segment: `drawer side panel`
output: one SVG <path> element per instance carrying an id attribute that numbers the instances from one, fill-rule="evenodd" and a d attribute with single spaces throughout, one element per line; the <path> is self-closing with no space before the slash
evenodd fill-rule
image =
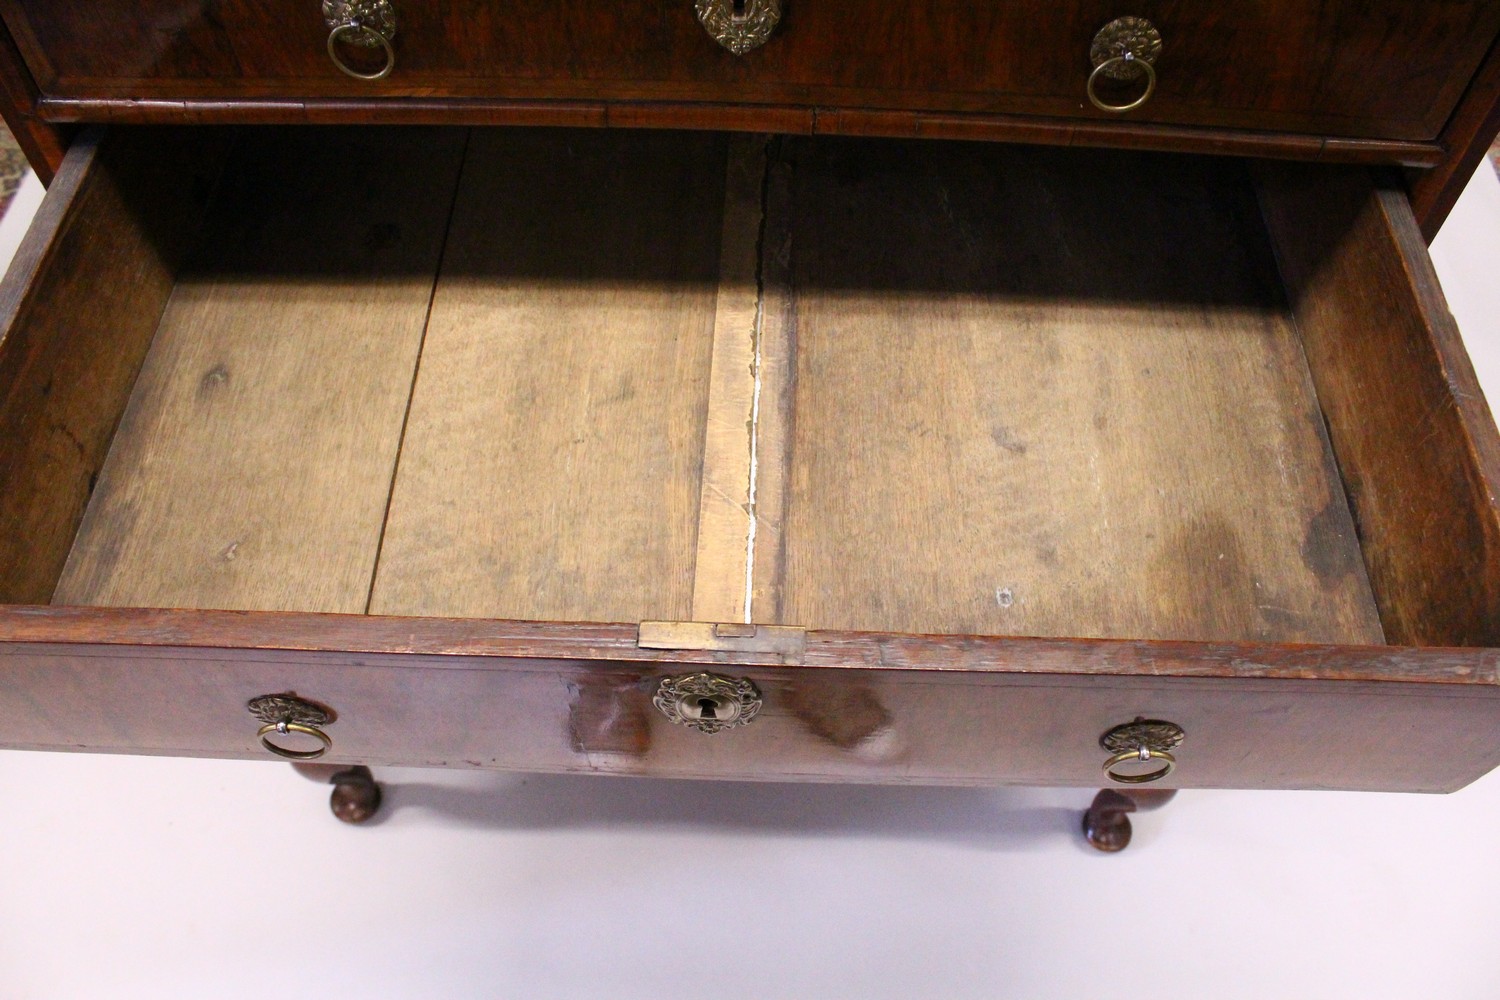
<path id="1" fill-rule="evenodd" d="M 47 195 L 0 288 L 0 498 L 0 599 L 7 603 L 42 603 L 50 599 L 180 266 L 192 246 L 224 159 L 227 144 L 219 133 L 171 129 L 157 134 L 153 143 L 137 143 L 94 133 L 77 141 Z"/>
<path id="2" fill-rule="evenodd" d="M 1365 171 L 1311 171 L 1289 165 L 1260 165 L 1261 198 L 1356 522 L 1388 641 L 1399 644 L 1454 646 L 1500 645 L 1500 435 L 1448 308 L 1405 194 L 1378 186 Z"/>
<path id="3" fill-rule="evenodd" d="M 320 130 L 243 133 L 197 254 L 176 283 L 53 602 L 95 605 L 360 612 L 366 609 L 406 409 L 466 135 L 461 128 L 330 134 Z"/>

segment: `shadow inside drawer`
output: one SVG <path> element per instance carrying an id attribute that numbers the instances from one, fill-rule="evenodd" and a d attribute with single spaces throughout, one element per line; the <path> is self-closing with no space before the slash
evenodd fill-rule
<path id="1" fill-rule="evenodd" d="M 55 603 L 581 621 L 700 620 L 919 633 L 1381 643 L 1382 627 L 1343 486 L 1249 170 L 1238 161 L 1000 146 L 635 132 L 475 129 L 239 131 L 192 254 L 156 303 L 160 317 L 65 565 L 56 566 Z M 148 146 L 152 132 L 115 132 L 120 149 Z"/>

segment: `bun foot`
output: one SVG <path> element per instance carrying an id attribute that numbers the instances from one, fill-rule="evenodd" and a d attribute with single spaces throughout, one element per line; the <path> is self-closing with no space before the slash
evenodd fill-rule
<path id="1" fill-rule="evenodd" d="M 1177 794 L 1175 789 L 1134 789 L 1130 790 L 1104 789 L 1097 794 L 1092 804 L 1082 817 L 1082 831 L 1090 845 L 1103 852 L 1112 853 L 1119 852 L 1129 845 L 1133 833 L 1129 813 L 1147 811 L 1163 806 Z"/>
<path id="2" fill-rule="evenodd" d="M 328 779 L 334 787 L 330 797 L 330 808 L 335 817 L 344 823 L 359 824 L 366 822 L 378 812 L 382 801 L 382 791 L 368 767 L 360 765 L 340 770 Z"/>

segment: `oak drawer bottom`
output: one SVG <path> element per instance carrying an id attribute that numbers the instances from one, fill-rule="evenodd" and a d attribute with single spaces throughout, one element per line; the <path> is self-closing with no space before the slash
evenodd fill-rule
<path id="1" fill-rule="evenodd" d="M 52 601 L 56 603 L 575 621 L 708 620 L 899 632 L 1380 643 L 1380 624 L 1313 388 L 1248 177 L 1239 163 L 964 145 L 744 140 L 711 135 L 380 130 L 242 135 L 190 263 L 178 277 Z"/>

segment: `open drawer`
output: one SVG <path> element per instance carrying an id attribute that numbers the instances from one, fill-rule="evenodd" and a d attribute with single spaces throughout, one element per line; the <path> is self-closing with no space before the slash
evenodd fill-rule
<path id="1" fill-rule="evenodd" d="M 1500 444 L 1403 196 L 1363 170 L 983 145 L 605 131 L 202 129 L 116 131 L 74 147 L 0 293 L 6 337 L 0 344 L 0 744 L 17 747 L 264 757 L 251 701 L 295 696 L 314 713 L 271 740 L 326 735 L 330 760 L 683 776 L 893 782 L 1096 784 L 1111 753 L 1100 737 L 1138 719 L 1180 728 L 1172 785 L 1452 790 L 1500 764 L 1500 527 L 1494 503 Z"/>

